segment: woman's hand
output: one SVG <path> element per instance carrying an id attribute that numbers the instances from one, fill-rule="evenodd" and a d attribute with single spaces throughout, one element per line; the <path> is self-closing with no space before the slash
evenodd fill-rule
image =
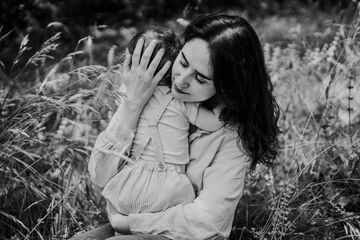
<path id="1" fill-rule="evenodd" d="M 154 92 L 155 88 L 170 67 L 170 61 L 166 62 L 162 68 L 154 75 L 155 72 L 164 53 L 163 51 L 159 51 L 149 65 L 150 59 L 156 45 L 156 41 L 151 41 L 141 57 L 141 52 L 144 42 L 142 39 L 137 42 L 133 55 L 127 53 L 123 68 L 123 78 L 126 89 L 126 100 L 120 103 L 107 128 L 106 131 L 116 138 L 122 138 L 121 133 L 124 132 L 124 129 L 128 130 L 135 131 L 141 113 L 143 108 Z"/>
<path id="2" fill-rule="evenodd" d="M 164 53 L 164 49 L 159 50 L 155 57 L 149 65 L 150 58 L 153 52 L 156 45 L 156 40 L 151 41 L 141 57 L 141 53 L 143 46 L 144 42 L 143 38 L 138 41 L 132 56 L 127 50 L 126 58 L 124 62 L 124 69 L 123 73 L 124 81 L 126 88 L 126 94 L 128 103 L 132 104 L 133 107 L 142 109 L 143 107 L 148 101 L 154 92 L 155 88 L 160 80 L 163 78 L 170 66 L 170 61 L 166 62 L 159 72 L 155 76 L 154 74 L 159 64 Z"/>
<path id="3" fill-rule="evenodd" d="M 117 212 L 115 208 L 109 203 L 108 203 L 106 207 L 106 209 L 109 221 L 114 231 L 121 233 L 126 234 L 130 233 L 129 223 L 128 220 L 128 216 L 123 215 Z"/>

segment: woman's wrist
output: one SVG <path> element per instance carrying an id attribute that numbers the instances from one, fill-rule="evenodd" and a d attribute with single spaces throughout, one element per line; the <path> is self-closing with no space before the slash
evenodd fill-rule
<path id="1" fill-rule="evenodd" d="M 140 97 L 139 96 L 137 97 L 126 97 L 123 102 L 123 107 L 130 111 L 141 112 L 146 103 L 146 102 L 141 101 Z M 121 105 L 119 105 L 118 110 L 120 106 Z"/>
<path id="2" fill-rule="evenodd" d="M 139 105 L 133 102 L 125 101 L 121 103 L 120 103 L 109 124 L 106 130 L 109 133 L 113 133 L 111 134 L 116 135 L 116 133 L 120 133 L 122 129 L 126 129 L 130 131 L 134 131 L 136 129 L 137 125 L 142 109 Z"/>

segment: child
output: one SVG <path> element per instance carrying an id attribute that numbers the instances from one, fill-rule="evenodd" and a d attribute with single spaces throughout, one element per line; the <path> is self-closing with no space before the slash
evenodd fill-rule
<path id="1" fill-rule="evenodd" d="M 194 103 L 186 103 L 175 100 L 171 93 L 171 75 L 170 70 L 160 82 L 153 95 L 141 113 L 136 132 L 130 152 L 131 163 L 127 163 L 106 185 L 102 193 L 111 208 L 115 208 L 118 212 L 125 215 L 142 212 L 158 212 L 181 203 L 193 202 L 195 194 L 189 179 L 185 176 L 185 166 L 189 161 L 188 137 L 189 123 L 208 131 L 214 131 L 222 127 L 222 123 L 218 119 L 218 112 L 209 110 Z M 165 53 L 158 67 L 157 72 L 169 59 L 172 63 L 178 54 L 180 45 L 173 32 L 157 30 L 151 30 L 137 34 L 130 42 L 127 50 L 132 54 L 139 39 L 144 38 L 144 50 L 153 38 L 158 42 L 151 57 L 151 61 L 159 49 L 163 48 Z"/>

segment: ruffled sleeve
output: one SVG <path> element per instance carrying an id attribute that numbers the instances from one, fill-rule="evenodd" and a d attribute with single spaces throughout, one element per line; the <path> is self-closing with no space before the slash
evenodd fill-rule
<path id="1" fill-rule="evenodd" d="M 103 188 L 110 179 L 117 173 L 119 168 L 124 162 L 120 155 L 127 155 L 130 149 L 132 142 L 134 138 L 134 132 L 127 129 L 119 128 L 117 134 L 107 132 L 106 130 L 99 134 L 95 143 L 94 148 L 91 154 L 88 165 L 88 169 L 92 182 L 99 187 Z"/>

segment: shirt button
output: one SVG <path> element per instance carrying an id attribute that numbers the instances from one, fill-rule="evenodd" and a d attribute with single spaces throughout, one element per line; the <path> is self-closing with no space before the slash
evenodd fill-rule
<path id="1" fill-rule="evenodd" d="M 160 162 L 159 165 L 159 169 L 164 170 L 165 168 L 165 164 L 162 162 Z"/>

